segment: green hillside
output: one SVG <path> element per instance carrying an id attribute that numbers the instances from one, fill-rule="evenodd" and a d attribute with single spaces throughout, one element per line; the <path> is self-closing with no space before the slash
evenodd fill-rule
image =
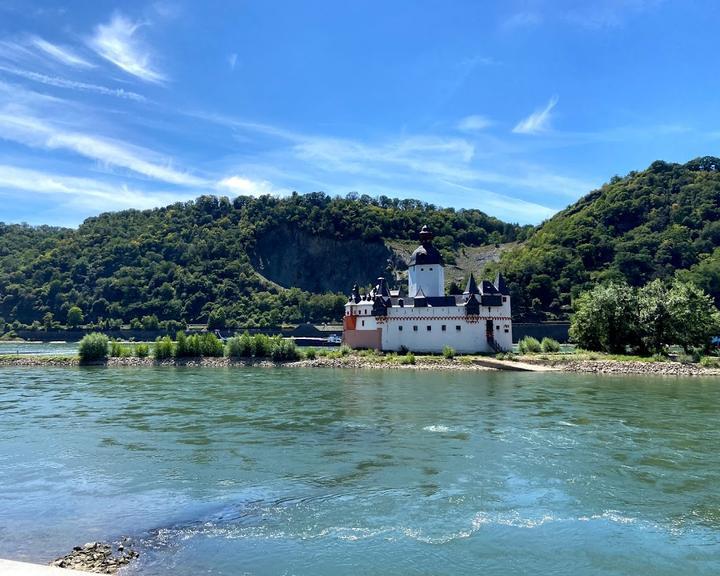
<path id="1" fill-rule="evenodd" d="M 533 319 L 566 318 L 573 297 L 600 281 L 622 278 L 632 285 L 639 286 L 655 278 L 668 278 L 677 273 L 694 281 L 720 301 L 720 159 L 706 156 L 681 165 L 658 161 L 642 172 L 632 172 L 623 178 L 617 177 L 545 222 L 519 248 L 504 253 L 500 267 L 506 272 L 513 298 L 513 312 L 518 317 Z"/>
<path id="2" fill-rule="evenodd" d="M 282 323 L 337 321 L 341 316 L 347 292 L 354 282 L 364 284 L 403 265 L 386 242 L 416 239 L 417 231 L 425 222 L 435 230 L 437 244 L 451 262 L 460 246 L 478 246 L 522 240 L 531 228 L 506 224 L 479 211 L 444 209 L 416 201 L 351 195 L 342 199 L 318 193 L 286 197 L 239 197 L 233 200 L 208 196 L 154 210 L 108 213 L 86 220 L 77 230 L 11 225 L 0 225 L 0 316 L 7 322 L 44 322 L 49 312 L 56 321 L 65 322 L 70 306 L 80 306 L 86 323 L 106 319 L 126 322 L 152 314 L 163 320 L 206 322 L 211 313 L 227 319 L 230 326 L 276 325 Z"/>

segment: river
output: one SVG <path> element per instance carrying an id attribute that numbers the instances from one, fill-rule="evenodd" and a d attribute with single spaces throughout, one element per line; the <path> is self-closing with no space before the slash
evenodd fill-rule
<path id="1" fill-rule="evenodd" d="M 138 542 L 141 557 L 125 574 L 154 575 L 309 575 L 446 574 L 661 575 L 720 574 L 720 381 L 711 378 L 605 377 L 575 374 L 304 369 L 118 368 L 28 368 L 0 367 L 0 557 L 45 563 L 84 542 L 131 536 Z"/>

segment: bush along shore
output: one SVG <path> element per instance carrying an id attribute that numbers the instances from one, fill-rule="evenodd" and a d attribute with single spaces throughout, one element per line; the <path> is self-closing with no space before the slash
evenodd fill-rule
<path id="1" fill-rule="evenodd" d="M 108 340 L 103 334 L 89 334 L 81 343 L 78 356 L 0 355 L 0 366 L 76 366 L 80 365 L 120 367 L 144 366 L 277 367 L 409 369 L 420 370 L 489 370 L 493 369 L 580 372 L 606 374 L 636 374 L 694 376 L 720 376 L 720 357 L 705 356 L 698 359 L 685 356 L 675 359 L 659 355 L 645 357 L 618 355 L 580 350 L 562 352 L 557 341 L 547 338 L 540 341 L 528 337 L 519 343 L 519 353 L 501 353 L 494 356 L 472 355 L 457 355 L 451 347 L 446 347 L 440 355 L 404 353 L 384 353 L 371 350 L 352 350 L 346 346 L 330 349 L 297 348 L 292 340 L 262 335 L 251 336 L 247 333 L 231 338 L 224 343 L 211 333 L 188 336 L 181 332 L 174 341 L 167 337 L 160 338 L 154 343 L 124 343 Z"/>

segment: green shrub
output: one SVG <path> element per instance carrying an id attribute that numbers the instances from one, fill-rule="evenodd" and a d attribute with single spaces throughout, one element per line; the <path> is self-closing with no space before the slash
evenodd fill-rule
<path id="1" fill-rule="evenodd" d="M 81 361 L 86 361 L 106 359 L 108 355 L 108 339 L 106 335 L 99 333 L 91 333 L 84 336 L 80 341 L 78 351 Z"/>
<path id="2" fill-rule="evenodd" d="M 549 353 L 556 353 L 560 351 L 560 345 L 558 341 L 548 337 L 544 337 L 542 340 L 541 345 L 542 352 Z"/>
<path id="3" fill-rule="evenodd" d="M 174 348 L 173 343 L 169 336 L 164 336 L 156 338 L 155 344 L 153 350 L 153 355 L 156 360 L 161 360 L 173 357 L 174 353 Z"/>
<path id="4" fill-rule="evenodd" d="M 295 340 L 285 339 L 279 336 L 271 338 L 271 343 L 270 356 L 274 361 L 295 360 L 299 359 L 299 354 L 294 341 Z"/>
<path id="5" fill-rule="evenodd" d="M 188 357 L 188 344 L 187 337 L 184 331 L 181 330 L 176 333 L 176 342 L 175 353 L 176 357 Z"/>
<path id="6" fill-rule="evenodd" d="M 346 356 L 350 354 L 352 350 L 348 345 L 342 344 L 338 349 L 339 354 L 342 356 Z"/>
<path id="7" fill-rule="evenodd" d="M 454 358 L 456 354 L 455 349 L 448 345 L 445 345 L 442 352 L 444 358 L 448 359 L 452 359 Z"/>
<path id="8" fill-rule="evenodd" d="M 703 356 L 700 360 L 700 364 L 704 367 L 713 368 L 720 368 L 720 358 L 711 356 Z"/>
<path id="9" fill-rule="evenodd" d="M 132 356 L 132 349 L 130 346 L 124 345 L 119 341 L 112 339 L 109 344 L 109 353 L 110 357 L 128 357 Z"/>
<path id="10" fill-rule="evenodd" d="M 259 358 L 269 357 L 271 353 L 271 339 L 267 335 L 263 334 L 256 334 L 253 338 L 254 355 Z"/>
<path id="11" fill-rule="evenodd" d="M 324 348 L 317 351 L 317 356 L 320 357 L 327 357 L 330 351 Z"/>
<path id="12" fill-rule="evenodd" d="M 198 340 L 198 345 L 201 356 L 210 357 L 222 357 L 224 354 L 224 347 L 222 342 L 215 334 L 206 332 L 199 335 L 194 335 Z"/>
<path id="13" fill-rule="evenodd" d="M 400 356 L 399 359 L 400 364 L 407 365 L 413 365 L 416 363 L 416 359 L 414 354 L 411 352 L 409 352 L 403 356 Z"/>
<path id="14" fill-rule="evenodd" d="M 134 352 L 136 357 L 141 358 L 145 358 L 149 356 L 149 348 L 148 344 L 144 343 L 140 343 L 135 346 Z"/>
<path id="15" fill-rule="evenodd" d="M 253 356 L 255 351 L 255 345 L 253 337 L 252 338 L 246 330 L 241 336 L 237 335 L 228 339 L 226 347 L 226 355 L 229 357 L 238 357 L 249 358 Z"/>
<path id="16" fill-rule="evenodd" d="M 309 349 L 305 350 L 305 355 L 306 359 L 310 360 L 314 360 L 315 359 L 317 354 L 315 349 L 313 348 L 307 348 Z"/>
<path id="17" fill-rule="evenodd" d="M 525 336 L 519 343 L 519 349 L 522 354 L 530 354 L 539 353 L 543 350 L 540 343 L 535 337 Z"/>

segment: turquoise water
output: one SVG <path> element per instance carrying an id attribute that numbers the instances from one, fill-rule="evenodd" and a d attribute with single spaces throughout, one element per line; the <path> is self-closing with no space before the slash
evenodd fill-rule
<path id="1" fill-rule="evenodd" d="M 449 574 L 661 575 L 720 574 L 720 382 L 716 379 L 621 378 L 550 374 L 272 369 L 108 368 L 0 368 L 0 557 L 46 562 L 84 542 L 130 535 L 139 540 L 142 557 L 126 574 L 228 575 Z"/>
<path id="2" fill-rule="evenodd" d="M 73 355 L 77 354 L 78 346 L 77 342 L 40 343 L 32 342 L 0 342 L 0 355 L 10 354 L 27 355 Z"/>

